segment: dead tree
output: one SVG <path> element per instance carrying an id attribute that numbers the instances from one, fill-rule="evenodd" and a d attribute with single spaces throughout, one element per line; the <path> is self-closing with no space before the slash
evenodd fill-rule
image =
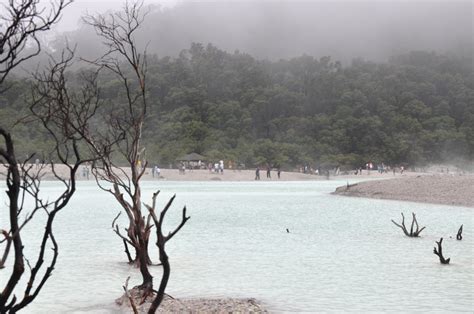
<path id="1" fill-rule="evenodd" d="M 433 253 L 438 256 L 441 264 L 449 264 L 451 258 L 445 259 L 442 252 L 442 244 L 443 238 L 440 238 L 440 242 L 436 241 L 434 242 L 436 243 L 438 248 L 434 247 Z"/>
<path id="2" fill-rule="evenodd" d="M 0 148 L 0 155 L 4 161 L 4 165 L 7 169 L 7 192 L 9 203 L 10 229 L 2 231 L 6 245 L 2 260 L 2 267 L 9 254 L 10 247 L 13 247 L 14 255 L 13 270 L 0 296 L 0 312 L 15 312 L 25 307 L 35 299 L 50 276 L 57 262 L 59 247 L 53 232 L 53 224 L 56 216 L 68 203 L 76 190 L 76 175 L 80 166 L 84 163 L 94 161 L 94 158 L 83 157 L 79 148 L 83 139 L 80 132 L 74 129 L 72 121 L 64 118 L 65 112 L 61 106 L 60 95 L 56 94 L 47 96 L 44 90 L 48 90 L 51 83 L 49 75 L 39 76 L 35 78 L 45 77 L 44 81 L 39 81 L 34 85 L 33 90 L 30 119 L 37 120 L 47 131 L 55 145 L 49 157 L 53 157 L 68 171 L 64 176 L 57 173 L 55 164 L 51 164 L 52 172 L 56 179 L 63 184 L 63 191 L 60 196 L 52 200 L 42 199 L 40 191 L 41 179 L 45 170 L 45 165 L 35 169 L 29 162 L 33 156 L 29 157 L 23 162 L 18 162 L 15 154 L 12 136 L 0 127 L 0 133 L 5 143 L 5 147 Z M 27 261 L 23 254 L 24 244 L 21 237 L 23 227 L 41 212 L 47 216 L 40 246 L 38 250 L 36 260 Z M 26 287 L 20 300 L 13 293 L 25 271 L 25 264 L 30 269 Z M 33 199 L 33 206 L 28 206 L 27 198 Z M 52 249 L 52 256 L 48 259 L 49 245 Z M 26 217 L 20 222 L 20 216 L 26 213 Z M 85 120 L 91 118 L 86 113 Z"/>
<path id="3" fill-rule="evenodd" d="M 163 223 L 166 214 L 175 199 L 176 194 L 171 198 L 161 212 L 158 220 L 155 210 L 156 206 L 156 199 L 159 193 L 159 191 L 153 194 L 152 202 L 152 206 L 145 205 L 147 208 L 156 226 L 157 242 L 156 242 L 159 252 L 160 261 L 163 268 L 163 273 L 157 294 L 151 305 L 148 313 L 153 314 L 157 309 L 163 300 L 170 275 L 171 270 L 168 256 L 165 249 L 165 245 L 170 239 L 174 237 L 190 218 L 189 216 L 186 216 L 186 207 L 183 208 L 182 213 L 182 218 L 180 224 L 171 232 L 170 232 L 165 236 L 163 233 Z"/>
<path id="4" fill-rule="evenodd" d="M 427 227 L 422 227 L 420 230 L 419 227 L 418 222 L 417 222 L 415 213 L 412 213 L 412 221 L 409 233 L 405 225 L 405 218 L 403 213 L 401 213 L 402 219 L 402 220 L 401 224 L 396 223 L 393 219 L 391 220 L 397 227 L 401 228 L 405 235 L 409 237 L 419 237 L 419 234 Z M 415 224 L 416 225 L 416 229 L 414 231 L 414 229 Z"/>
<path id="5" fill-rule="evenodd" d="M 463 225 L 461 225 L 457 233 L 456 238 L 458 240 L 462 240 L 462 237 Z"/>
<path id="6" fill-rule="evenodd" d="M 52 228 L 55 217 L 67 204 L 75 191 L 75 175 L 80 164 L 84 161 L 79 154 L 77 147 L 77 142 L 68 140 L 61 142 L 57 142 L 53 152 L 64 162 L 68 170 L 68 176 L 64 178 L 58 176 L 52 164 L 53 173 L 64 185 L 63 193 L 56 199 L 52 201 L 42 199 L 40 195 L 40 186 L 43 168 L 34 169 L 29 162 L 32 156 L 22 162 L 17 159 L 13 137 L 6 128 L 0 125 L 0 136 L 2 143 L 0 147 L 0 154 L 3 166 L 6 170 L 6 181 L 8 201 L 8 227 L 4 227 L 1 231 L 3 237 L 0 243 L 4 244 L 2 257 L 0 261 L 0 269 L 5 272 L 5 264 L 8 258 L 13 254 L 13 266 L 11 272 L 4 277 L 7 281 L 0 294 L 0 312 L 5 313 L 9 312 L 14 313 L 30 304 L 38 295 L 53 271 L 58 257 L 58 244 L 55 239 Z M 61 13 L 68 4 L 73 2 L 68 0 L 52 0 L 48 2 L 39 0 L 29 0 L 15 1 L 11 0 L 1 4 L 0 15 L 0 91 L 8 89 L 4 84 L 10 72 L 23 62 L 37 55 L 41 50 L 41 45 L 38 39 L 39 33 L 49 30 L 51 26 L 59 20 Z M 22 250 L 29 244 L 23 242 L 22 235 L 23 228 L 40 213 L 45 213 L 47 217 L 43 233 L 38 235 L 41 239 L 41 243 L 36 253 L 36 259 L 27 261 Z M 25 273 L 25 262 L 28 267 L 29 273 L 25 290 L 19 297 L 14 293 Z M 52 256 L 47 260 L 48 245 L 52 247 Z M 34 204 L 29 206 L 25 200 L 31 198 Z M 64 151 L 70 152 L 65 156 Z"/>
<path id="7" fill-rule="evenodd" d="M 112 224 L 114 232 L 120 237 L 124 244 L 128 260 L 140 269 L 143 281 L 139 288 L 151 294 L 153 289 L 153 278 L 147 266 L 152 264 L 148 252 L 148 245 L 153 224 L 150 214 L 142 212 L 141 188 L 140 181 L 145 172 L 147 162 L 143 159 L 144 149 L 142 145 L 142 130 L 147 111 L 146 76 L 147 65 L 146 60 L 146 52 L 139 52 L 135 39 L 135 33 L 142 23 L 145 15 L 141 13 L 143 3 L 126 3 L 123 11 L 104 15 L 88 16 L 83 20 L 93 27 L 107 48 L 107 52 L 101 57 L 95 60 L 86 60 L 89 64 L 103 71 L 113 74 L 121 84 L 122 100 L 109 108 L 105 124 L 112 139 L 120 139 L 115 142 L 114 151 L 107 154 L 102 154 L 102 158 L 93 164 L 92 171 L 99 187 L 112 195 L 125 213 L 128 220 L 128 227 L 122 230 L 115 219 Z M 117 154 L 125 161 L 129 172 L 124 170 L 115 162 Z M 129 252 L 129 245 L 135 250 L 134 260 Z M 97 154 L 102 152 L 94 145 L 90 145 Z M 111 187 L 102 185 L 103 180 L 110 183 Z M 110 144 L 110 139 L 104 141 Z"/>
<path id="8" fill-rule="evenodd" d="M 41 74 L 36 74 L 32 90 L 29 121 L 35 120 L 41 124 L 55 144 L 50 156 L 68 171 L 61 175 L 57 172 L 55 164 L 51 163 L 51 170 L 57 181 L 63 184 L 63 193 L 55 199 L 42 200 L 40 192 L 41 179 L 45 170 L 45 165 L 35 169 L 29 162 L 33 156 L 21 163 L 16 159 L 12 137 L 9 133 L 0 128 L 0 135 L 4 138 L 5 148 L 0 148 L 0 155 L 6 161 L 4 165 L 7 169 L 7 193 L 9 198 L 10 216 L 10 230 L 2 232 L 7 242 L 6 249 L 1 263 L 5 263 L 11 241 L 14 251 L 13 271 L 0 297 L 0 313 L 15 312 L 25 307 L 35 299 L 53 271 L 58 257 L 59 247 L 53 232 L 53 225 L 55 217 L 68 203 L 76 190 L 76 176 L 80 166 L 85 163 L 93 162 L 97 157 L 90 155 L 82 154 L 79 147 L 86 142 L 83 136 L 86 132 L 83 128 L 93 116 L 95 111 L 95 104 L 91 100 L 90 86 L 86 85 L 79 93 L 71 93 L 57 87 L 64 83 L 63 72 L 73 55 L 63 54 L 63 58 L 58 63 L 52 62 L 49 69 Z M 44 213 L 47 219 L 36 259 L 32 263 L 24 258 L 21 234 L 22 228 L 40 213 Z M 17 298 L 14 294 L 14 290 L 25 271 L 25 260 L 29 270 L 29 276 L 27 280 L 27 285 L 21 299 Z M 48 259 L 48 246 L 52 247 L 52 256 Z M 26 201 L 30 197 L 34 204 L 31 208 Z M 20 214 L 26 213 L 26 218 L 20 222 Z"/>
<path id="9" fill-rule="evenodd" d="M 53 232 L 53 225 L 55 217 L 68 203 L 76 189 L 75 177 L 80 165 L 86 161 L 80 156 L 77 142 L 56 144 L 55 155 L 68 170 L 66 178 L 56 173 L 55 165 L 51 165 L 54 176 L 64 185 L 63 193 L 55 200 L 43 200 L 40 195 L 40 185 L 44 168 L 35 169 L 28 163 L 30 158 L 20 164 L 15 156 L 14 145 L 11 135 L 4 130 L 0 128 L 0 134 L 5 142 L 5 148 L 0 148 L 0 155 L 5 161 L 4 165 L 7 169 L 7 192 L 9 203 L 10 229 L 2 231 L 4 239 L 7 243 L 2 262 L 5 262 L 10 252 L 11 242 L 14 254 L 13 270 L 0 296 L 0 313 L 9 312 L 13 313 L 25 307 L 35 299 L 50 276 L 56 264 L 59 247 Z M 25 271 L 25 259 L 23 251 L 25 245 L 22 241 L 22 228 L 40 212 L 45 213 L 47 218 L 43 233 L 40 247 L 38 248 L 36 260 L 27 262 L 29 273 L 27 280 L 27 285 L 20 299 L 16 295 L 12 295 Z M 28 207 L 24 200 L 28 198 L 33 198 L 34 207 Z M 49 261 L 45 261 L 49 245 L 52 249 L 52 256 Z M 20 214 L 26 213 L 26 218 L 20 222 Z M 69 152 L 63 153 L 64 149 Z"/>

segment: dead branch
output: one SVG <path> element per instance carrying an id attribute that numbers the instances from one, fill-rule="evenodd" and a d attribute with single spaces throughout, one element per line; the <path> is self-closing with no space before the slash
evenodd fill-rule
<path id="1" fill-rule="evenodd" d="M 148 313 L 155 313 L 155 312 L 161 303 L 164 297 L 166 288 L 169 280 L 171 270 L 168 256 L 165 249 L 166 244 L 185 224 L 191 217 L 186 216 L 186 207 L 183 208 L 181 221 L 175 229 L 166 236 L 163 233 L 163 221 L 168 210 L 171 206 L 176 196 L 176 194 L 172 197 L 161 211 L 159 219 L 158 218 L 155 211 L 156 207 L 156 201 L 159 191 L 157 192 L 153 194 L 151 206 L 145 204 L 156 226 L 157 240 L 156 244 L 159 251 L 160 261 L 163 267 L 163 273 L 157 295 L 153 301 Z"/>
<path id="2" fill-rule="evenodd" d="M 0 241 L 3 242 L 7 241 L 6 242 L 5 247 L 2 258 L 1 257 L 0 264 L 0 269 L 3 269 L 6 261 L 9 254 L 12 242 L 12 238 L 7 231 L 3 230 L 1 230 L 3 237 L 4 235 L 4 240 Z"/>
<path id="3" fill-rule="evenodd" d="M 62 12 L 73 0 L 53 0 L 49 2 L 51 6 L 42 5 L 45 1 L 31 0 L 24 0 L 22 1 L 5 1 L 0 12 L 0 84 L 2 84 L 13 69 L 25 61 L 32 58 L 40 53 L 41 49 L 41 45 L 38 37 L 40 33 L 50 30 L 51 26 L 59 20 Z"/>
<path id="4" fill-rule="evenodd" d="M 457 233 L 456 238 L 458 240 L 462 240 L 463 225 L 461 225 Z"/>
<path id="5" fill-rule="evenodd" d="M 443 238 L 440 238 L 440 241 L 435 241 L 436 245 L 437 243 L 438 248 L 434 247 L 433 253 L 438 256 L 441 264 L 449 264 L 451 258 L 445 259 L 442 252 L 442 244 Z"/>
<path id="6" fill-rule="evenodd" d="M 9 199 L 10 231 L 3 234 L 12 243 L 14 255 L 14 266 L 11 274 L 0 296 L 0 312 L 16 312 L 31 303 L 37 296 L 52 273 L 56 264 L 58 255 L 58 246 L 52 229 L 55 217 L 68 203 L 75 191 L 75 178 L 79 165 L 83 162 L 77 149 L 73 149 L 75 161 L 70 168 L 69 179 L 62 179 L 64 190 L 59 197 L 51 201 L 43 201 L 40 197 L 40 175 L 33 173 L 31 167 L 20 166 L 16 160 L 13 141 L 9 133 L 0 127 L 0 134 L 5 142 L 5 148 L 0 147 L 0 155 L 8 162 L 7 179 L 7 194 Z M 42 236 L 41 244 L 38 250 L 36 260 L 32 265 L 28 262 L 30 272 L 22 299 L 17 299 L 16 295 L 12 295 L 13 291 L 18 284 L 24 273 L 26 260 L 23 254 L 24 243 L 22 241 L 21 230 L 34 216 L 40 209 L 48 216 Z M 27 193 L 34 198 L 34 206 L 23 222 L 19 222 L 19 215 L 25 207 L 24 197 Z M 53 257 L 45 264 L 45 253 L 48 245 L 52 245 Z M 72 140 L 71 146 L 77 146 L 76 142 Z M 2 259 L 6 260 L 7 252 Z M 45 265 L 47 266 L 42 274 Z"/>
<path id="7" fill-rule="evenodd" d="M 391 220 L 393 224 L 394 224 L 402 230 L 406 236 L 411 237 L 418 237 L 419 235 L 426 227 L 423 227 L 420 229 L 417 221 L 415 213 L 412 213 L 412 221 L 410 231 L 409 233 L 405 225 L 405 218 L 403 213 L 401 213 L 402 219 L 401 225 L 393 220 L 394 219 Z M 416 228 L 414 231 L 414 226 L 416 226 Z"/>
<path id="8" fill-rule="evenodd" d="M 126 280 L 125 285 L 123 287 L 125 294 L 129 300 L 134 314 L 138 314 L 139 313 L 136 306 L 132 296 L 130 294 L 128 289 L 128 285 L 130 277 L 130 275 Z"/>

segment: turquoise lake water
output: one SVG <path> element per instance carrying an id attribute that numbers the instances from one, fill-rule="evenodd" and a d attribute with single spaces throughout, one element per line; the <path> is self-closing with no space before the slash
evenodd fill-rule
<path id="1" fill-rule="evenodd" d="M 333 196 L 329 193 L 347 181 L 282 182 L 143 182 L 144 201 L 157 189 L 163 190 L 158 199 L 163 206 L 173 193 L 177 194 L 175 205 L 168 213 L 166 225 L 170 230 L 181 219 L 181 209 L 186 203 L 191 219 L 168 244 L 172 272 L 167 292 L 175 297 L 251 297 L 259 299 L 273 312 L 410 312 L 414 311 L 433 312 L 473 311 L 473 208 Z M 35 302 L 28 307 L 25 313 L 115 313 L 119 311 L 113 301 L 122 294 L 122 286 L 129 275 L 131 286 L 140 283 L 139 271 L 126 264 L 122 243 L 111 230 L 111 222 L 120 210 L 111 197 L 98 189 L 93 182 L 80 182 L 78 191 L 70 205 L 57 217 L 55 233 L 60 246 L 60 256 L 54 273 Z M 416 213 L 420 226 L 428 226 L 417 239 L 407 238 L 389 219 L 400 220 L 400 211 L 409 217 L 412 211 Z M 451 266 L 442 266 L 432 252 L 435 242 L 444 236 L 443 249 L 446 257 L 451 257 Z M 38 223 L 25 228 L 25 239 L 35 242 L 42 228 Z M 43 182 L 43 192 L 54 194 L 59 190 L 56 182 Z M 455 241 L 456 230 L 464 223 L 464 241 Z M 6 269 L 0 271 L 0 282 L 3 286 L 7 273 Z M 152 245 L 151 258 L 158 262 L 158 252 Z M 152 271 L 158 279 L 161 268 L 153 266 Z M 3 211 L 0 217 L 0 227 L 4 226 L 6 217 Z M 5 205 L 6 194 L 2 193 L 0 200 Z M 33 252 L 28 246 L 26 252 Z"/>

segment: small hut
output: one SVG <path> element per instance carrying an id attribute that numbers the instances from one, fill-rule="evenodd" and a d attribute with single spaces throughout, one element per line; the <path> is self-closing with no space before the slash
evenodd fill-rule
<path id="1" fill-rule="evenodd" d="M 187 167 L 185 168 L 197 169 L 206 164 L 204 162 L 206 159 L 206 157 L 194 152 L 189 154 L 176 158 L 176 161 L 181 163 L 185 165 Z"/>

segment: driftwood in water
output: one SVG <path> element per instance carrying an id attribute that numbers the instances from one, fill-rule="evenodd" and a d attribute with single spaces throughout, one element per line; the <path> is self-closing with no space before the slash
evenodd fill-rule
<path id="1" fill-rule="evenodd" d="M 412 221 L 410 231 L 409 233 L 407 229 L 404 222 L 405 218 L 403 213 L 401 213 L 402 217 L 402 220 L 401 224 L 396 223 L 393 219 L 391 220 L 397 227 L 401 228 L 405 235 L 409 237 L 418 237 L 419 235 L 426 227 L 423 227 L 420 229 L 417 221 L 415 213 L 412 213 Z M 413 229 L 416 224 L 416 230 Z"/>
<path id="2" fill-rule="evenodd" d="M 463 225 L 461 225 L 456 236 L 457 241 L 458 240 L 462 240 L 462 237 Z"/>
<path id="3" fill-rule="evenodd" d="M 440 238 L 440 241 L 434 241 L 437 243 L 438 249 L 435 246 L 433 252 L 433 253 L 438 256 L 441 264 L 449 264 L 451 258 L 445 259 L 442 252 L 442 244 L 443 238 Z"/>

